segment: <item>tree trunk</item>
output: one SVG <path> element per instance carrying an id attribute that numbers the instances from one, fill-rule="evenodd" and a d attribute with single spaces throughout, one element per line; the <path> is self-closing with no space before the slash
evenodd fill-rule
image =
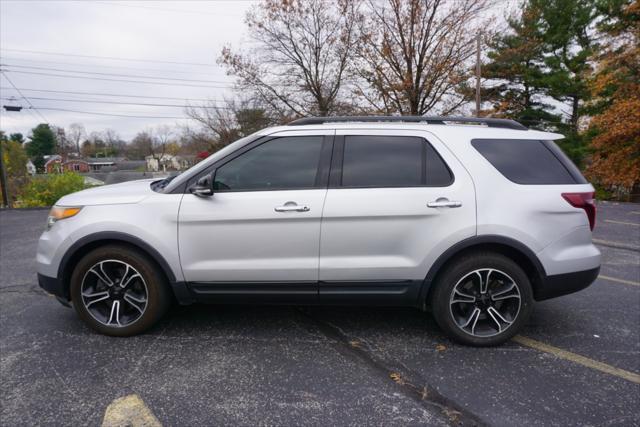
<path id="1" fill-rule="evenodd" d="M 577 96 L 573 96 L 572 99 L 572 112 L 570 121 L 575 131 L 576 129 L 577 131 L 579 115 L 578 117 L 579 101 L 579 97 Z"/>

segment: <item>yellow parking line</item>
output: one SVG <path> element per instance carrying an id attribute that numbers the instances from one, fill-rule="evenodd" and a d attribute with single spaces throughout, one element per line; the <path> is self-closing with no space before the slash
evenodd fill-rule
<path id="1" fill-rule="evenodd" d="M 559 358 L 567 360 L 601 372 L 621 378 L 640 385 L 640 375 L 636 373 L 618 368 L 612 366 L 586 357 L 581 355 L 564 350 L 521 335 L 517 335 L 512 339 L 517 343 L 534 349 L 540 351 L 551 354 Z"/>
<path id="2" fill-rule="evenodd" d="M 134 394 L 116 399 L 107 407 L 103 420 L 102 427 L 138 426 L 153 427 L 163 427 L 159 421 L 138 395 Z"/>
<path id="3" fill-rule="evenodd" d="M 629 222 L 612 220 L 604 220 L 604 222 L 608 222 L 609 223 L 625 225 L 636 226 L 640 226 L 640 224 L 638 223 Z"/>
<path id="4" fill-rule="evenodd" d="M 636 286 L 640 286 L 640 282 L 633 281 L 629 280 L 621 279 L 603 275 L 599 275 L 598 278 L 610 281 L 626 284 Z"/>

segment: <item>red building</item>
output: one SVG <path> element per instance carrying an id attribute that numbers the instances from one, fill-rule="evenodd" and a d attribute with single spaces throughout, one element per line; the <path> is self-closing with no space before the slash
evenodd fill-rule
<path id="1" fill-rule="evenodd" d="M 72 159 L 65 161 L 63 161 L 62 157 L 58 155 L 53 155 L 46 161 L 45 166 L 46 173 L 50 174 L 53 173 L 60 173 L 69 171 L 74 172 L 89 172 L 90 168 L 89 163 L 85 161 L 80 159 Z"/>
<path id="2" fill-rule="evenodd" d="M 83 160 L 79 159 L 72 159 L 62 163 L 62 167 L 63 171 L 84 172 L 89 172 L 90 168 L 89 163 Z"/>

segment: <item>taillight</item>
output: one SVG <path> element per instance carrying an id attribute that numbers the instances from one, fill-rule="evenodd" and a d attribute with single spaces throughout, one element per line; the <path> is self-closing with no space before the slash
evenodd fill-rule
<path id="1" fill-rule="evenodd" d="M 582 192 L 580 193 L 562 193 L 562 197 L 574 207 L 583 209 L 587 215 L 589 222 L 591 230 L 593 230 L 595 225 L 596 213 L 595 198 L 594 200 L 595 192 Z"/>

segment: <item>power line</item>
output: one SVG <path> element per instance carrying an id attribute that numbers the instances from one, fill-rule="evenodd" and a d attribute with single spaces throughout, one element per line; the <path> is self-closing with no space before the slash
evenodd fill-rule
<path id="1" fill-rule="evenodd" d="M 209 80 L 188 79 L 165 77 L 138 75 L 125 74 L 84 71 L 45 67 L 18 65 L 8 64 L 0 64 L 2 66 L 17 68 L 21 68 L 51 71 L 70 73 L 96 75 L 120 77 L 142 78 L 147 79 L 162 80 L 166 80 L 186 82 L 215 83 L 218 84 L 229 84 L 228 82 Z"/>
<path id="2" fill-rule="evenodd" d="M 124 82 L 142 84 L 146 84 L 167 86 L 190 87 L 206 88 L 225 89 L 229 88 L 232 85 L 226 86 L 200 85 L 181 83 L 152 82 L 136 80 L 118 79 L 103 78 L 99 77 L 81 76 L 75 76 L 59 74 L 13 70 L 4 70 L 3 73 L 10 72 L 15 73 L 35 75 L 40 75 L 56 77 L 82 79 L 106 81 Z"/>
<path id="3" fill-rule="evenodd" d="M 189 70 L 189 71 L 184 70 L 169 69 L 147 68 L 134 67 L 119 65 L 108 65 L 93 63 L 62 62 L 60 61 L 51 61 L 39 59 L 31 59 L 16 57 L 9 57 L 0 55 L 0 59 L 12 61 L 16 61 L 36 63 L 55 64 L 69 66 L 92 67 L 122 69 L 141 71 L 146 71 L 166 73 L 188 74 L 209 75 L 215 74 L 217 73 L 200 71 L 198 72 Z"/>
<path id="4" fill-rule="evenodd" d="M 32 50 L 18 49 L 4 48 L 0 48 L 0 51 L 5 51 L 29 53 L 36 54 L 57 56 L 80 57 L 84 58 L 105 59 L 119 61 L 139 62 L 156 63 L 199 66 L 210 67 L 215 67 L 215 64 L 207 63 L 184 62 L 143 59 L 127 58 L 120 57 L 102 56 L 78 54 L 57 52 L 51 52 Z"/>
<path id="5" fill-rule="evenodd" d="M 48 121 L 38 109 L 33 106 L 29 99 L 25 97 L 22 93 L 9 78 L 6 74 L 6 73 L 1 70 L 0 71 L 0 72 L 11 85 L 27 102 L 37 113 L 43 120 L 46 124 Z"/>
<path id="6" fill-rule="evenodd" d="M 165 107 L 174 107 L 185 108 L 194 107 L 189 105 L 169 104 L 141 103 L 121 101 L 94 100 L 78 99 L 65 99 L 57 98 L 35 97 L 30 97 L 31 99 L 36 100 L 55 101 L 70 102 L 87 103 L 108 104 L 129 105 L 142 106 Z M 218 109 L 232 109 L 229 107 L 207 106 L 200 106 L 196 108 L 220 110 Z M 11 98 L 2 97 L 1 99 L 7 100 Z"/>
<path id="7" fill-rule="evenodd" d="M 145 9 L 170 12 L 187 13 L 202 15 L 223 16 L 232 16 L 234 17 L 239 15 L 229 15 L 221 14 L 213 12 L 201 11 L 182 9 L 167 8 L 159 7 L 154 7 L 138 5 L 134 5 L 119 3 L 103 1 L 94 1 L 95 4 L 107 5 L 114 6 Z M 254 0 L 234 0 L 237 1 L 256 1 Z"/>
<path id="8" fill-rule="evenodd" d="M 120 97 L 132 98 L 151 99 L 156 99 L 177 100 L 188 101 L 211 102 L 220 102 L 219 100 L 199 98 L 179 97 L 168 97 L 154 96 L 136 95 L 118 94 L 99 92 L 70 91 L 63 91 L 42 89 L 20 88 L 20 90 L 30 92 L 37 92 L 54 93 L 76 95 L 93 95 L 97 96 Z M 12 89 L 7 87 L 0 87 L 0 89 Z"/>
<path id="9" fill-rule="evenodd" d="M 68 112 L 93 115 L 104 116 L 122 117 L 131 118 L 157 119 L 175 119 L 186 120 L 190 117 L 160 116 L 142 116 L 119 114 L 112 113 L 94 112 L 75 110 L 58 108 L 42 107 L 37 107 L 38 108 L 43 110 L 47 110 Z M 37 108 L 33 107 L 35 109 Z"/>

